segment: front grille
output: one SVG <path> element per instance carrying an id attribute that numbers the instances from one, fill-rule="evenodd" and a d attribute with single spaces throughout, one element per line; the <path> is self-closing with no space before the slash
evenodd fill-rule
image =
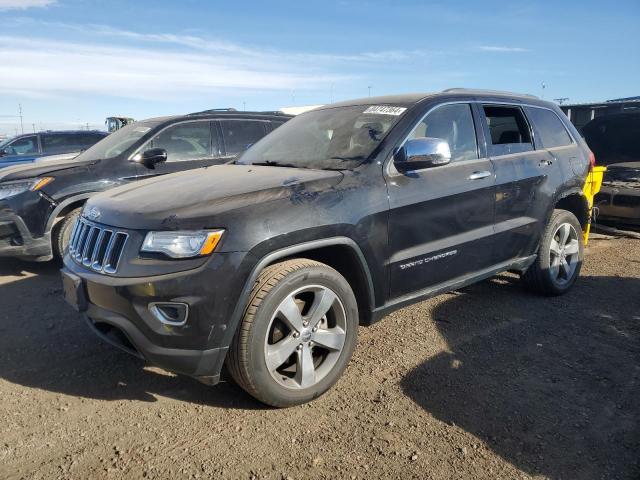
<path id="1" fill-rule="evenodd" d="M 69 254 L 76 262 L 97 272 L 111 274 L 116 273 L 121 256 L 129 235 L 125 232 L 94 224 L 81 217 L 77 220 L 71 235 L 69 246 Z"/>

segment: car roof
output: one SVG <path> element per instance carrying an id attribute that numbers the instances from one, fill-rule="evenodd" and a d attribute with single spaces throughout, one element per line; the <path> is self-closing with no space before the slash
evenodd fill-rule
<path id="1" fill-rule="evenodd" d="M 283 119 L 287 120 L 294 117 L 291 115 L 285 114 L 281 112 L 270 111 L 264 112 L 256 111 L 254 112 L 227 110 L 223 111 L 211 110 L 206 110 L 204 111 L 181 115 L 157 117 L 145 119 L 135 123 L 153 122 L 158 123 L 173 122 L 197 118 L 202 119 L 239 118 L 253 119 L 270 120 L 274 120 Z"/>
<path id="2" fill-rule="evenodd" d="M 438 92 L 412 93 L 362 98 L 335 103 L 317 108 L 323 109 L 346 106 L 369 105 L 385 105 L 410 106 L 414 105 L 428 99 L 434 99 L 440 97 L 444 97 L 459 96 L 463 98 L 478 97 L 483 97 L 488 100 L 491 99 L 497 99 L 513 101 L 528 102 L 536 104 L 549 104 L 533 95 L 503 91 L 461 88 L 451 88 Z"/>
<path id="3" fill-rule="evenodd" d="M 23 137 L 31 136 L 41 134 L 84 134 L 88 133 L 93 134 L 108 135 L 108 132 L 103 131 L 99 130 L 40 130 L 42 131 L 24 133 L 13 137 L 12 139 L 17 139 Z"/>

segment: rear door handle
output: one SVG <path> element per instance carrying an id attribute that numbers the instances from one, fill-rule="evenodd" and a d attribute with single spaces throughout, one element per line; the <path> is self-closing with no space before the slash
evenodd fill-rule
<path id="1" fill-rule="evenodd" d="M 552 161 L 548 160 L 543 160 L 539 162 L 539 166 L 542 167 L 550 166 L 554 163 Z"/>
<path id="2" fill-rule="evenodd" d="M 491 172 L 487 171 L 476 171 L 469 175 L 468 179 L 471 180 L 476 180 L 486 178 L 490 176 L 491 176 Z"/>

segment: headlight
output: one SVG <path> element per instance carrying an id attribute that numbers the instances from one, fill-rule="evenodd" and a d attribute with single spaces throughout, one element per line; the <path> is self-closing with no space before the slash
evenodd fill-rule
<path id="1" fill-rule="evenodd" d="M 149 232 L 146 236 L 141 249 L 142 252 L 147 252 L 162 253 L 172 258 L 188 258 L 207 255 L 211 254 L 221 239 L 224 230 L 204 231 L 171 231 Z"/>
<path id="2" fill-rule="evenodd" d="M 53 181 L 53 177 L 42 177 L 44 178 L 39 178 L 24 180 L 6 182 L 0 183 L 0 200 L 12 197 L 21 193 L 28 191 L 37 191 L 52 181 Z"/>

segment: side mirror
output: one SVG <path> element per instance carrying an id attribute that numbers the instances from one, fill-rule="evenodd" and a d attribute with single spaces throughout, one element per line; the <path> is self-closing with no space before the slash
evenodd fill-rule
<path id="1" fill-rule="evenodd" d="M 10 148 L 8 148 L 0 150 L 0 157 L 2 157 L 10 154 Z"/>
<path id="2" fill-rule="evenodd" d="M 155 165 L 167 161 L 167 153 L 165 149 L 159 148 L 152 148 L 145 151 L 136 155 L 132 160 L 139 163 L 150 169 L 155 169 Z"/>
<path id="3" fill-rule="evenodd" d="M 407 141 L 398 151 L 394 158 L 394 164 L 398 171 L 405 172 L 438 166 L 445 165 L 451 161 L 451 154 L 448 142 L 442 139 L 430 137 L 422 137 Z"/>

